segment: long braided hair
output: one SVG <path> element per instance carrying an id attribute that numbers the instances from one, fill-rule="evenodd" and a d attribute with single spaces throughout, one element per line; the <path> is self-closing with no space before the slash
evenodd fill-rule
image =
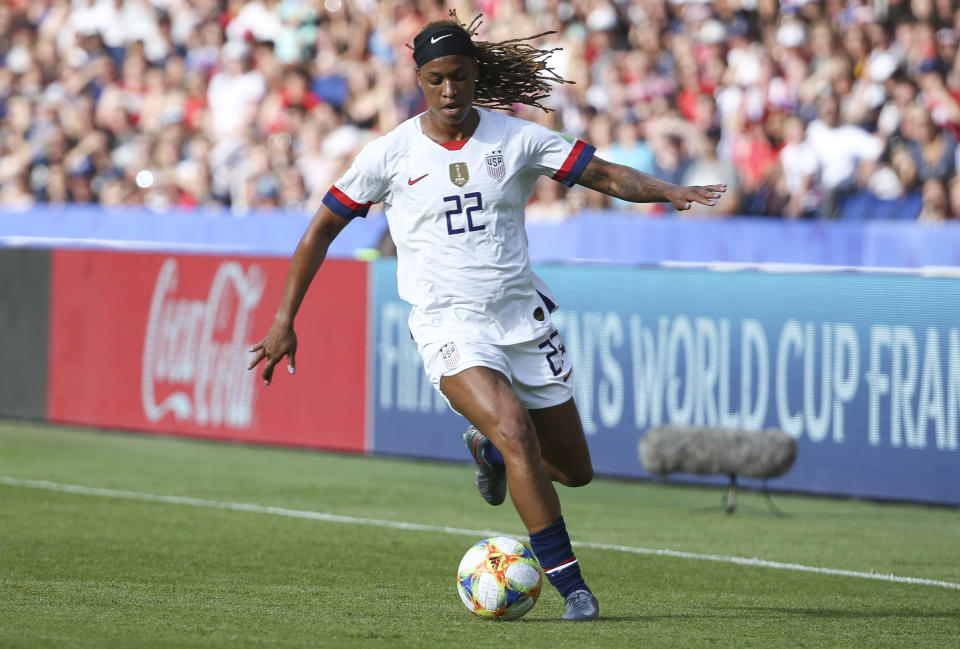
<path id="1" fill-rule="evenodd" d="M 447 26 L 458 27 L 466 31 L 474 43 L 478 65 L 478 76 L 475 93 L 474 105 L 486 108 L 511 110 L 516 103 L 539 108 L 547 113 L 553 110 L 542 105 L 539 101 L 549 96 L 552 83 L 561 84 L 575 83 L 565 79 L 548 66 L 546 60 L 550 54 L 563 48 L 544 50 L 533 47 L 527 42 L 557 32 L 547 31 L 532 36 L 493 43 L 473 39 L 482 23 L 482 14 L 478 14 L 468 25 L 460 22 L 455 10 L 449 10 L 450 18 L 425 25 L 421 32 L 434 27 Z"/>

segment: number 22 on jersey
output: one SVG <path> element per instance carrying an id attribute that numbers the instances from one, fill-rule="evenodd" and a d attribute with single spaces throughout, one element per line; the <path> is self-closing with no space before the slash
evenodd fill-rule
<path id="1" fill-rule="evenodd" d="M 447 231 L 449 235 L 457 235 L 468 231 L 473 232 L 485 229 L 485 224 L 479 224 L 475 222 L 474 214 L 483 210 L 482 195 L 478 192 L 469 192 L 462 196 L 456 195 L 443 197 L 445 204 L 453 204 L 453 208 L 445 211 Z"/>

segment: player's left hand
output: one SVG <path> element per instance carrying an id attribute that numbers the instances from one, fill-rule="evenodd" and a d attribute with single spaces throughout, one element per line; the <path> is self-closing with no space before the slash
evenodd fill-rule
<path id="1" fill-rule="evenodd" d="M 677 211 L 684 211 L 689 209 L 694 201 L 707 206 L 712 206 L 716 205 L 717 201 L 726 190 L 726 184 L 715 184 L 717 185 L 697 186 L 681 186 L 677 185 L 670 189 L 666 194 L 672 205 Z"/>

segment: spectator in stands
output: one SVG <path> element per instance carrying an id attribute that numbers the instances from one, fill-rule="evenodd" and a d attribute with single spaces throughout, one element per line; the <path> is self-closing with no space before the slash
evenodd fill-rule
<path id="1" fill-rule="evenodd" d="M 717 156 L 720 139 L 720 131 L 717 127 L 706 131 L 701 141 L 701 147 L 693 162 L 686 170 L 682 178 L 682 184 L 724 184 L 727 188 L 726 194 L 722 203 L 712 209 L 712 214 L 718 216 L 737 214 L 740 203 L 739 182 L 739 177 L 734 167 L 721 161 Z M 687 214 L 694 215 L 706 214 L 708 210 L 702 209 L 698 206 L 692 206 Z"/>
<path id="2" fill-rule="evenodd" d="M 251 67 L 251 55 L 249 45 L 242 41 L 229 41 L 224 46 L 221 54 L 222 70 L 214 73 L 210 79 L 207 98 L 210 111 L 210 128 L 215 141 L 221 141 L 228 138 L 235 138 L 248 131 L 253 124 L 257 108 L 266 91 L 266 82 L 262 75 Z"/>
<path id="3" fill-rule="evenodd" d="M 108 207 L 115 207 L 132 203 L 136 199 L 130 193 L 130 189 L 127 183 L 123 182 L 121 174 L 113 174 L 105 178 L 101 189 L 98 196 L 98 200 L 101 205 Z"/>
<path id="4" fill-rule="evenodd" d="M 891 155 L 890 165 L 895 174 L 900 191 L 891 191 L 891 197 L 896 197 L 903 194 L 918 192 L 921 184 L 916 160 L 907 146 L 898 146 L 893 149 Z"/>
<path id="5" fill-rule="evenodd" d="M 888 147 L 903 142 L 902 125 L 903 114 L 916 103 L 919 93 L 919 89 L 915 81 L 902 72 L 885 76 L 882 67 L 896 65 L 895 61 L 885 61 L 881 59 L 877 65 L 882 69 L 875 72 L 884 78 L 884 87 L 889 96 L 877 116 L 877 134 L 888 140 Z"/>
<path id="6" fill-rule="evenodd" d="M 918 79 L 918 83 L 924 106 L 930 114 L 930 120 L 937 128 L 946 131 L 956 141 L 960 134 L 960 93 L 955 88 L 952 92 L 947 86 L 937 60 L 932 58 L 923 64 Z"/>
<path id="7" fill-rule="evenodd" d="M 26 173 L 20 173 L 1 185 L 0 186 L 0 202 L 5 208 L 20 211 L 30 208 L 34 203 L 34 198 L 29 191 L 27 177 Z"/>
<path id="8" fill-rule="evenodd" d="M 632 115 L 616 123 L 614 130 L 615 140 L 607 147 L 606 152 L 609 161 L 628 166 L 646 173 L 653 174 L 655 163 L 653 153 L 647 141 L 640 136 L 643 126 Z"/>
<path id="9" fill-rule="evenodd" d="M 948 201 L 950 218 L 955 219 L 960 218 L 960 176 L 954 176 L 948 183 Z"/>
<path id="10" fill-rule="evenodd" d="M 69 199 L 71 203 L 84 204 L 94 202 L 95 197 L 91 183 L 92 176 L 87 169 L 71 171 L 67 176 Z"/>
<path id="11" fill-rule="evenodd" d="M 740 177 L 739 191 L 740 195 L 739 213 L 750 215 L 768 215 L 775 209 L 775 175 L 777 160 L 777 154 L 766 129 L 763 115 L 748 120 L 740 132 L 736 135 L 732 144 L 732 159 Z"/>
<path id="12" fill-rule="evenodd" d="M 671 182 L 679 184 L 684 174 L 693 161 L 692 152 L 699 151 L 701 147 L 699 141 L 702 135 L 675 110 L 670 109 L 649 118 L 646 128 L 654 156 L 654 174 Z"/>
<path id="13" fill-rule="evenodd" d="M 279 184 L 277 196 L 277 204 L 286 209 L 303 212 L 307 211 L 307 193 L 303 178 L 294 166 L 284 166 L 279 173 Z"/>
<path id="14" fill-rule="evenodd" d="M 932 177 L 923 182 L 922 197 L 922 208 L 917 218 L 918 221 L 932 223 L 944 221 L 950 217 L 950 210 L 947 191 L 944 181 L 937 177 Z"/>
<path id="15" fill-rule="evenodd" d="M 905 125 L 906 144 L 916 164 L 918 179 L 922 184 L 932 178 L 951 178 L 955 171 L 955 158 L 957 143 L 949 132 L 937 128 L 934 124 L 929 110 L 923 105 L 916 104 L 909 106 L 904 116 Z"/>
<path id="16" fill-rule="evenodd" d="M 563 197 L 563 186 L 559 183 L 541 179 L 535 183 L 531 199 L 525 210 L 525 220 L 529 223 L 547 223 L 564 221 L 571 218 L 571 206 Z"/>
<path id="17" fill-rule="evenodd" d="M 71 197 L 69 193 L 68 186 L 67 175 L 62 164 L 54 164 L 47 168 L 40 192 L 40 199 L 51 204 L 64 204 L 70 201 Z"/>
<path id="18" fill-rule="evenodd" d="M 806 141 L 817 160 L 819 172 L 817 180 L 826 193 L 825 217 L 838 219 L 843 200 L 858 188 L 865 186 L 873 166 L 883 151 L 883 142 L 857 125 L 841 123 L 839 119 L 839 101 L 831 94 L 826 94 L 818 100 L 818 119 L 812 122 L 808 128 Z"/>

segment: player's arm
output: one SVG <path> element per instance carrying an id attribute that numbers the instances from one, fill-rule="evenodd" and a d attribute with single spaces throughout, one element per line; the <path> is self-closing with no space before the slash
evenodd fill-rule
<path id="1" fill-rule="evenodd" d="M 265 338 L 250 350 L 256 354 L 248 368 L 252 369 L 266 359 L 261 375 L 268 386 L 271 381 L 274 367 L 283 357 L 287 356 L 288 371 L 294 374 L 297 339 L 293 326 L 295 317 L 311 282 L 323 262 L 330 244 L 349 222 L 329 209 L 326 205 L 322 205 L 309 224 L 292 257 L 282 297 L 273 323 Z"/>
<path id="2" fill-rule="evenodd" d="M 685 210 L 690 208 L 692 201 L 713 207 L 726 189 L 726 184 L 702 186 L 682 186 L 673 184 L 651 175 L 623 165 L 615 164 L 593 156 L 585 168 L 577 183 L 583 186 L 623 200 L 639 203 L 658 202 L 670 202 L 676 210 Z"/>

